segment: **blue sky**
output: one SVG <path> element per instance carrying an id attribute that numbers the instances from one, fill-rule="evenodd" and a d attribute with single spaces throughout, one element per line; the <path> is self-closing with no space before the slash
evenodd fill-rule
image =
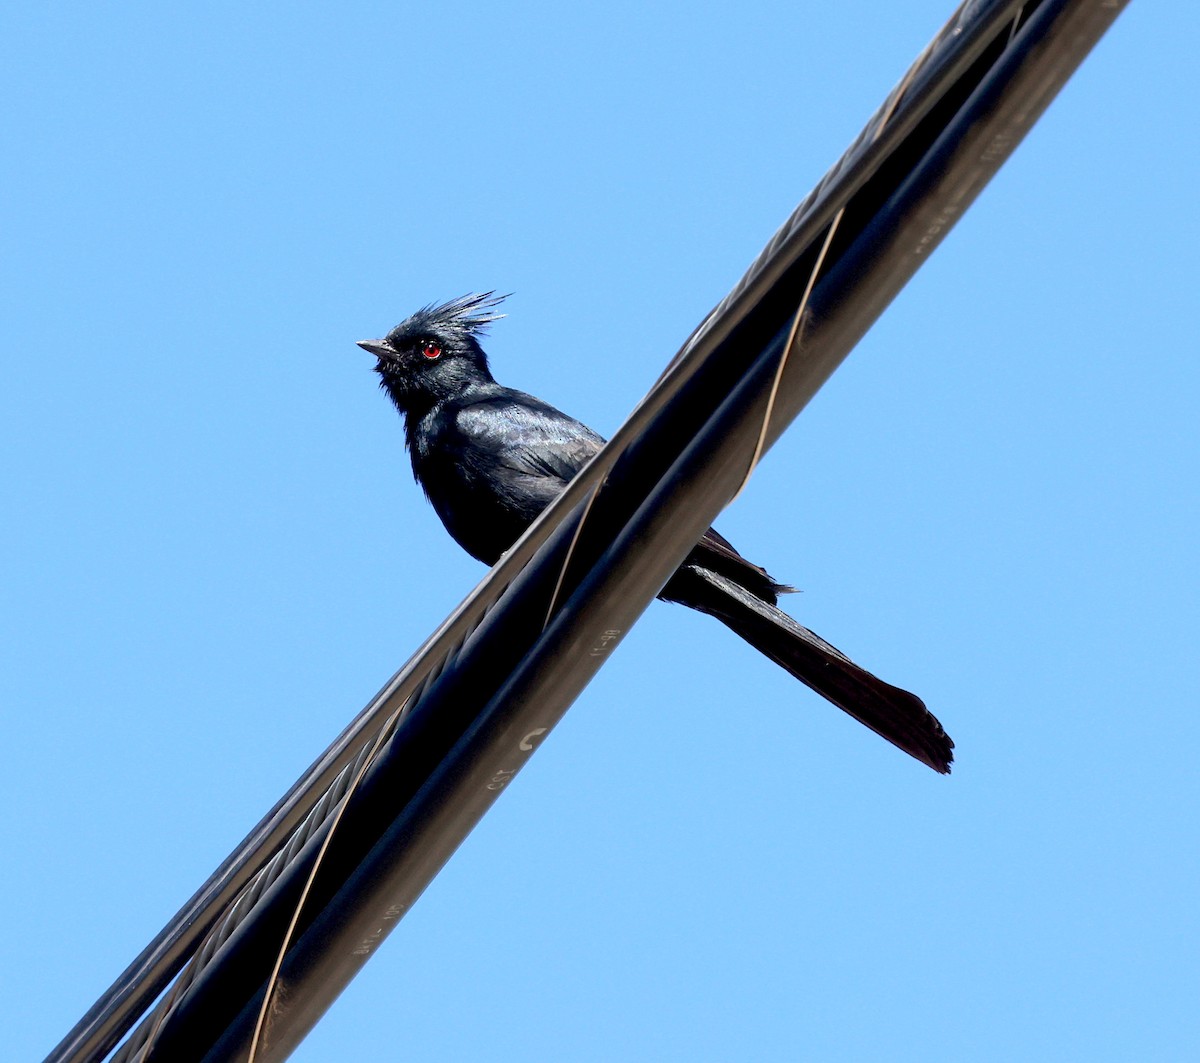
<path id="1" fill-rule="evenodd" d="M 353 340 L 380 334 L 420 304 L 490 287 L 515 292 L 489 345 L 497 375 L 612 433 L 687 335 L 844 148 L 952 9 L 949 3 L 789 5 L 732 5 L 318 5 L 26 5 L 3 14 L 3 327 L 0 736 L 5 750 L 0 984 L 11 1059 L 44 1055 L 314 757 L 484 573 L 447 538 L 411 480 L 398 421 Z M 780 443 L 718 526 L 744 553 L 805 592 L 788 603 L 802 620 L 880 675 L 920 693 L 958 742 L 956 774 L 943 780 L 855 725 L 704 617 L 656 603 L 526 769 L 294 1058 L 464 1060 L 1180 1060 L 1200 1051 L 1196 664 L 1199 389 L 1193 321 L 1198 260 L 1196 8 L 1169 0 L 1132 5 L 974 207 Z"/>

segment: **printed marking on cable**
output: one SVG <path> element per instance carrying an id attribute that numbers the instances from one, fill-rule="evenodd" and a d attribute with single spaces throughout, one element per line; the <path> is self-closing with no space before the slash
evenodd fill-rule
<path id="1" fill-rule="evenodd" d="M 941 236 L 953 223 L 960 212 L 956 204 L 948 204 L 941 210 L 914 247 L 913 253 L 918 256 L 923 255 L 932 250 Z"/>
<path id="2" fill-rule="evenodd" d="M 383 928 L 378 928 L 367 937 L 361 940 L 359 944 L 351 951 L 353 955 L 367 956 L 373 952 L 376 946 L 381 940 L 383 936 Z"/>
<path id="3" fill-rule="evenodd" d="M 622 633 L 620 629 L 606 629 L 600 636 L 597 641 L 589 651 L 589 656 L 594 657 L 599 657 L 607 654 L 615 643 L 620 637 Z"/>
<path id="4" fill-rule="evenodd" d="M 352 955 L 370 955 L 383 937 L 387 925 L 398 921 L 407 907 L 403 904 L 397 903 L 389 906 L 383 914 L 384 925 L 377 928 L 359 942 L 352 951 Z"/>
<path id="5" fill-rule="evenodd" d="M 1005 130 L 996 134 L 982 153 L 982 160 L 989 163 L 1001 160 L 1011 152 L 1019 139 L 1015 133 Z"/>
<path id="6" fill-rule="evenodd" d="M 544 727 L 539 727 L 529 732 L 519 743 L 519 749 L 523 751 L 533 751 L 534 745 L 531 740 L 537 738 L 547 732 L 548 728 Z"/>
<path id="7" fill-rule="evenodd" d="M 517 772 L 517 769 L 501 769 L 492 776 L 486 787 L 489 791 L 500 791 L 510 782 Z"/>

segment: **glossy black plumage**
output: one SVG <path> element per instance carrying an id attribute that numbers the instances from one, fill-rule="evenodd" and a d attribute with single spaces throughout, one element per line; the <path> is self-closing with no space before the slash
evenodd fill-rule
<path id="1" fill-rule="evenodd" d="M 381 385 L 402 415 L 415 476 L 452 537 L 474 557 L 492 565 L 605 442 L 596 432 L 537 398 L 499 385 L 493 378 L 478 338 L 487 324 L 501 316 L 492 312 L 500 300 L 488 292 L 421 309 L 381 339 L 358 344 L 376 356 Z M 949 772 L 954 744 L 918 698 L 873 676 L 776 607 L 778 593 L 788 590 L 742 556 L 713 529 L 708 530 L 658 596 L 712 615 L 787 671 L 883 737 L 939 772 Z"/>

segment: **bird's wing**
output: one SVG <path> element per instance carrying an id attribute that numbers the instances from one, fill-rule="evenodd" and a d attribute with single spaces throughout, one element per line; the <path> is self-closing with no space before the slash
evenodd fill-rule
<path id="1" fill-rule="evenodd" d="M 513 502 L 531 497 L 538 511 L 551 501 L 605 444 L 603 438 L 583 424 L 533 396 L 503 388 L 482 401 L 476 401 L 459 409 L 455 425 L 466 445 L 461 448 L 459 460 L 489 480 L 493 488 Z M 774 582 L 765 570 L 742 557 L 724 537 L 710 527 L 687 559 L 726 576 L 772 604 L 779 593 L 793 588 Z"/>
<path id="2" fill-rule="evenodd" d="M 546 489 L 555 496 L 603 446 L 605 440 L 589 428 L 546 403 L 519 392 L 509 393 L 462 408 L 456 418 L 457 431 L 469 442 L 462 455 L 469 463 L 488 462 L 490 473 L 500 469 L 524 478 L 547 480 Z"/>
<path id="3" fill-rule="evenodd" d="M 687 562 L 721 574 L 733 580 L 760 598 L 771 604 L 775 603 L 780 593 L 795 590 L 790 586 L 775 582 L 766 570 L 743 557 L 729 542 L 711 527 L 702 537 L 687 559 Z"/>

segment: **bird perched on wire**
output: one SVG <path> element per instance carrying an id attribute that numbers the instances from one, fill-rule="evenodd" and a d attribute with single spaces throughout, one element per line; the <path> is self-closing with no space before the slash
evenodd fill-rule
<path id="1" fill-rule="evenodd" d="M 503 316 L 494 311 L 503 298 L 490 293 L 470 295 L 418 310 L 381 339 L 360 341 L 359 346 L 376 356 L 381 385 L 403 417 L 414 474 L 449 533 L 470 555 L 492 566 L 604 444 L 602 436 L 536 397 L 499 385 L 492 376 L 480 339 L 489 324 Z M 918 760 L 945 774 L 951 769 L 953 743 L 919 698 L 872 675 L 776 607 L 779 593 L 792 589 L 773 581 L 763 569 L 744 559 L 727 540 L 710 528 L 658 595 L 713 616 L 803 683 Z"/>

